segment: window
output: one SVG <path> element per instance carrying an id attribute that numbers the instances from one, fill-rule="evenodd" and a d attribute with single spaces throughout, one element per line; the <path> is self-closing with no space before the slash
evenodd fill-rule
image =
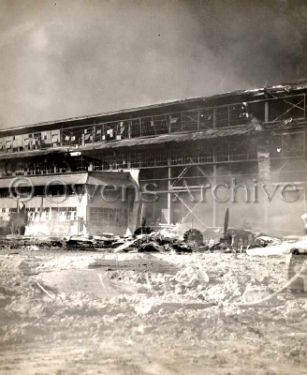
<path id="1" fill-rule="evenodd" d="M 291 98 L 277 99 L 269 101 L 269 121 L 278 121 L 293 118 L 304 118 L 304 96 L 296 96 Z"/>
<path id="2" fill-rule="evenodd" d="M 228 121 L 228 107 L 226 106 L 222 107 L 220 107 L 216 108 L 216 127 L 224 127 L 228 126 L 229 122 Z"/>
<path id="3" fill-rule="evenodd" d="M 180 131 L 182 130 L 181 117 L 180 113 L 176 113 L 178 114 L 174 114 L 170 115 L 168 120 L 169 120 L 170 131 L 173 132 Z"/>
<path id="4" fill-rule="evenodd" d="M 189 130 L 187 131 L 197 130 L 198 126 L 198 112 L 196 111 L 187 111 L 182 113 L 182 118 L 181 116 L 182 122 L 183 130 Z"/>
<path id="5" fill-rule="evenodd" d="M 91 224 L 103 227 L 104 226 L 119 226 L 117 227 L 127 226 L 127 219 L 128 221 L 127 213 L 127 209 L 119 209 L 121 208 L 115 209 L 109 208 L 95 207 L 91 207 L 90 210 L 90 220 Z"/>
<path id="6" fill-rule="evenodd" d="M 200 129 L 203 129 L 212 128 L 213 124 L 213 109 L 205 109 L 201 111 L 200 112 L 199 117 L 200 125 Z"/>

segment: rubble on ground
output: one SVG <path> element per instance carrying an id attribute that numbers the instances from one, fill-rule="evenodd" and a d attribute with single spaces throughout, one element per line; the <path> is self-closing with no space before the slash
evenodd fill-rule
<path id="1" fill-rule="evenodd" d="M 118 350 L 146 353 L 154 364 L 153 353 L 167 353 L 167 358 L 175 361 L 183 358 L 194 369 L 196 363 L 215 366 L 223 360 L 222 373 L 240 374 L 248 363 L 252 363 L 257 374 L 268 374 L 272 361 L 277 364 L 275 373 L 282 374 L 284 368 L 305 366 L 307 353 L 305 327 L 307 320 L 307 307 L 306 298 L 295 296 L 286 290 L 257 306 L 249 307 L 253 302 L 264 299 L 281 289 L 287 281 L 287 260 L 285 256 L 275 257 L 250 257 L 245 254 L 202 253 L 198 252 L 178 255 L 171 252 L 142 253 L 136 252 L 117 253 L 111 252 L 73 252 L 64 249 L 45 252 L 22 252 L 15 254 L 2 250 L 0 258 L 0 304 L 2 323 L 0 330 L 0 343 L 3 348 L 9 345 L 29 348 L 33 346 L 36 358 L 45 344 L 50 352 L 53 347 L 61 348 L 65 345 L 82 350 L 98 347 L 111 347 L 114 352 Z M 255 362 L 255 350 L 261 362 Z M 157 374 L 160 370 L 147 372 Z M 136 238 L 129 241 L 140 241 Z"/>
<path id="2" fill-rule="evenodd" d="M 140 227 L 133 234 L 124 237 L 108 233 L 100 235 L 75 235 L 71 236 L 67 239 L 63 238 L 33 237 L 15 236 L 5 236 L 0 239 L 0 249 L 9 249 L 12 251 L 18 251 L 18 249 L 37 250 L 56 249 L 69 250 L 104 251 L 117 253 L 124 252 L 151 252 L 168 253 L 170 252 L 180 254 L 186 253 L 216 251 L 241 253 L 246 252 L 250 255 L 276 255 L 289 252 L 291 248 L 297 244 L 300 247 L 307 247 L 304 241 L 299 242 L 289 238 L 283 239 L 262 234 L 252 234 L 248 231 L 228 229 L 226 237 L 222 237 L 221 228 L 209 228 L 202 233 L 197 229 L 189 229 L 183 232 L 179 232 L 176 227 L 172 228 L 161 228 L 155 231 L 149 227 Z"/>
<path id="3" fill-rule="evenodd" d="M 307 353 L 306 341 L 307 305 L 306 299 L 307 283 L 305 260 L 301 255 L 307 253 L 307 239 L 298 241 L 293 238 L 279 238 L 240 229 L 209 228 L 203 232 L 194 227 L 181 230 L 177 227 L 152 228 L 143 226 L 125 236 L 104 233 L 100 235 L 75 235 L 68 238 L 36 238 L 9 236 L 0 239 L 0 310 L 2 322 L 0 329 L 0 347 L 34 348 L 37 354 L 45 344 L 56 349 L 64 345 L 86 351 L 112 348 L 115 357 L 118 351 L 146 354 L 150 363 L 160 363 L 162 355 L 167 365 L 171 359 L 176 362 L 183 359 L 189 369 L 183 373 L 194 373 L 195 363 L 200 364 L 201 374 L 208 365 L 212 374 L 241 374 L 252 363 L 256 375 L 288 374 L 295 363 L 296 373 L 305 368 Z M 162 369 L 146 369 L 145 373 L 167 373 L 168 365 Z M 0 372 L 9 368 L 0 355 Z M 133 366 L 128 371 L 125 364 L 121 373 L 136 372 Z M 92 373 L 99 372 L 96 360 Z M 217 364 L 224 371 L 214 372 Z M 272 359 L 276 366 L 272 371 Z"/>
<path id="4" fill-rule="evenodd" d="M 280 241 L 282 240 L 268 242 L 266 246 L 257 247 L 251 248 L 246 250 L 246 253 L 251 256 L 279 256 L 297 252 L 307 252 L 307 240 L 295 241 L 292 240 L 288 241 Z"/>
<path id="5" fill-rule="evenodd" d="M 264 247 L 278 245 L 282 243 L 282 240 L 279 238 L 260 234 L 256 236 L 253 242 L 250 247 Z"/>

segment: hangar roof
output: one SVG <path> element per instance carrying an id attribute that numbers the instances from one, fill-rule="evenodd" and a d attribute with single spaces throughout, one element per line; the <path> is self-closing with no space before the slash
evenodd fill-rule
<path id="1" fill-rule="evenodd" d="M 173 101 L 169 101 L 152 105 L 115 111 L 75 117 L 64 119 L 56 120 L 23 126 L 0 130 L 0 136 L 26 133 L 25 131 L 31 132 L 55 129 L 76 126 L 91 125 L 98 122 L 104 122 L 121 120 L 129 118 L 153 115 L 168 112 L 172 112 L 206 106 L 214 106 L 262 99 L 289 95 L 289 93 L 299 93 L 307 90 L 307 81 L 302 82 L 245 90 L 240 90 L 204 97 L 199 97 L 189 98 Z"/>

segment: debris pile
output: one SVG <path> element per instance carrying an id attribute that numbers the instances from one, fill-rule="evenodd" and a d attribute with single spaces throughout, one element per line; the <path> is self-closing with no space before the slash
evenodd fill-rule
<path id="1" fill-rule="evenodd" d="M 99 236 L 87 235 L 72 235 L 68 239 L 62 238 L 38 237 L 12 236 L 5 236 L 0 239 L 0 249 L 9 249 L 11 252 L 23 250 L 48 250 L 52 249 L 65 250 L 122 253 L 132 252 L 149 253 L 165 253 L 180 254 L 198 252 L 204 252 L 245 253 L 252 256 L 260 256 L 279 255 L 291 253 L 307 252 L 307 240 L 295 241 L 295 239 L 285 238 L 285 239 L 269 236 L 262 233 L 257 234 L 250 231 L 235 229 L 230 228 L 226 231 L 221 228 L 209 228 L 202 232 L 195 228 L 184 231 L 179 231 L 177 227 L 171 228 L 165 228 L 154 230 L 149 227 L 139 227 L 133 235 L 121 236 L 108 233 Z"/>
<path id="2" fill-rule="evenodd" d="M 155 231 L 148 227 L 140 227 L 134 232 L 133 236 L 122 237 L 110 234 L 106 234 L 102 236 L 80 235 L 71 236 L 65 243 L 66 249 L 91 250 L 101 251 L 105 250 L 116 253 L 123 252 L 168 252 L 172 251 L 175 253 L 189 253 L 199 248 L 198 241 L 185 236 L 185 238 L 177 233 L 165 230 Z"/>
<path id="3" fill-rule="evenodd" d="M 190 253 L 197 248 L 197 244 L 191 241 L 186 241 L 176 238 L 171 238 L 162 236 L 159 232 L 153 232 L 149 234 L 141 234 L 137 236 L 133 239 L 129 239 L 124 243 L 115 248 L 115 252 L 154 252 L 161 252 Z"/>
<path id="4" fill-rule="evenodd" d="M 151 348 L 162 350 L 170 356 L 174 355 L 170 348 L 176 348 L 180 357 L 187 353 L 187 361 L 193 358 L 203 364 L 212 358 L 212 363 L 216 364 L 216 356 L 221 354 L 230 367 L 243 358 L 248 362 L 255 357 L 255 350 L 269 365 L 275 358 L 277 363 L 288 363 L 294 358 L 299 363 L 306 364 L 304 342 L 306 335 L 301 338 L 302 346 L 293 332 L 303 332 L 307 321 L 307 311 L 306 298 L 298 298 L 286 290 L 259 305 L 249 307 L 256 301 L 264 299 L 280 290 L 287 281 L 287 265 L 285 257 L 250 257 L 245 254 L 204 253 L 200 252 L 179 255 L 167 251 L 151 253 L 135 251 L 127 252 L 71 252 L 64 249 L 60 251 L 36 252 L 0 255 L 0 304 L 2 323 L 0 330 L 0 342 L 2 346 L 16 344 L 29 348 L 32 344 L 36 355 L 45 342 L 50 347 L 62 348 L 64 343 L 75 348 L 108 346 L 112 348 L 133 348 L 133 352 L 145 350 L 149 357 Z M 155 238 L 158 233 L 152 233 L 148 242 L 144 241 L 142 236 L 127 240 L 132 248 L 135 242 L 166 246 Z M 225 332 L 230 339 L 225 341 Z"/>
<path id="5" fill-rule="evenodd" d="M 38 237 L 40 238 L 21 236 L 4 236 L 0 238 L 0 249 L 7 249 L 16 250 L 20 249 L 25 250 L 53 249 L 57 248 L 61 248 L 65 247 L 65 243 L 62 239 L 49 237 Z"/>

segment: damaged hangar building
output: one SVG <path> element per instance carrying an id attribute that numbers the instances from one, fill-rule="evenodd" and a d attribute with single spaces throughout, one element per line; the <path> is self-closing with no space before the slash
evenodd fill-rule
<path id="1" fill-rule="evenodd" d="M 230 209 L 231 215 L 230 226 L 245 229 L 252 229 L 277 235 L 288 234 L 302 234 L 303 226 L 301 217 L 306 211 L 306 187 L 307 181 L 306 152 L 306 102 L 307 86 L 306 82 L 251 90 L 239 91 L 207 97 L 194 98 L 114 112 L 47 122 L 0 131 L 0 226 L 2 233 L 13 233 L 18 227 L 18 222 L 24 223 L 22 233 L 30 235 L 66 235 L 82 233 L 97 235 L 104 233 L 124 234 L 143 224 L 154 227 L 178 224 L 202 229 L 222 226 L 226 208 Z"/>

